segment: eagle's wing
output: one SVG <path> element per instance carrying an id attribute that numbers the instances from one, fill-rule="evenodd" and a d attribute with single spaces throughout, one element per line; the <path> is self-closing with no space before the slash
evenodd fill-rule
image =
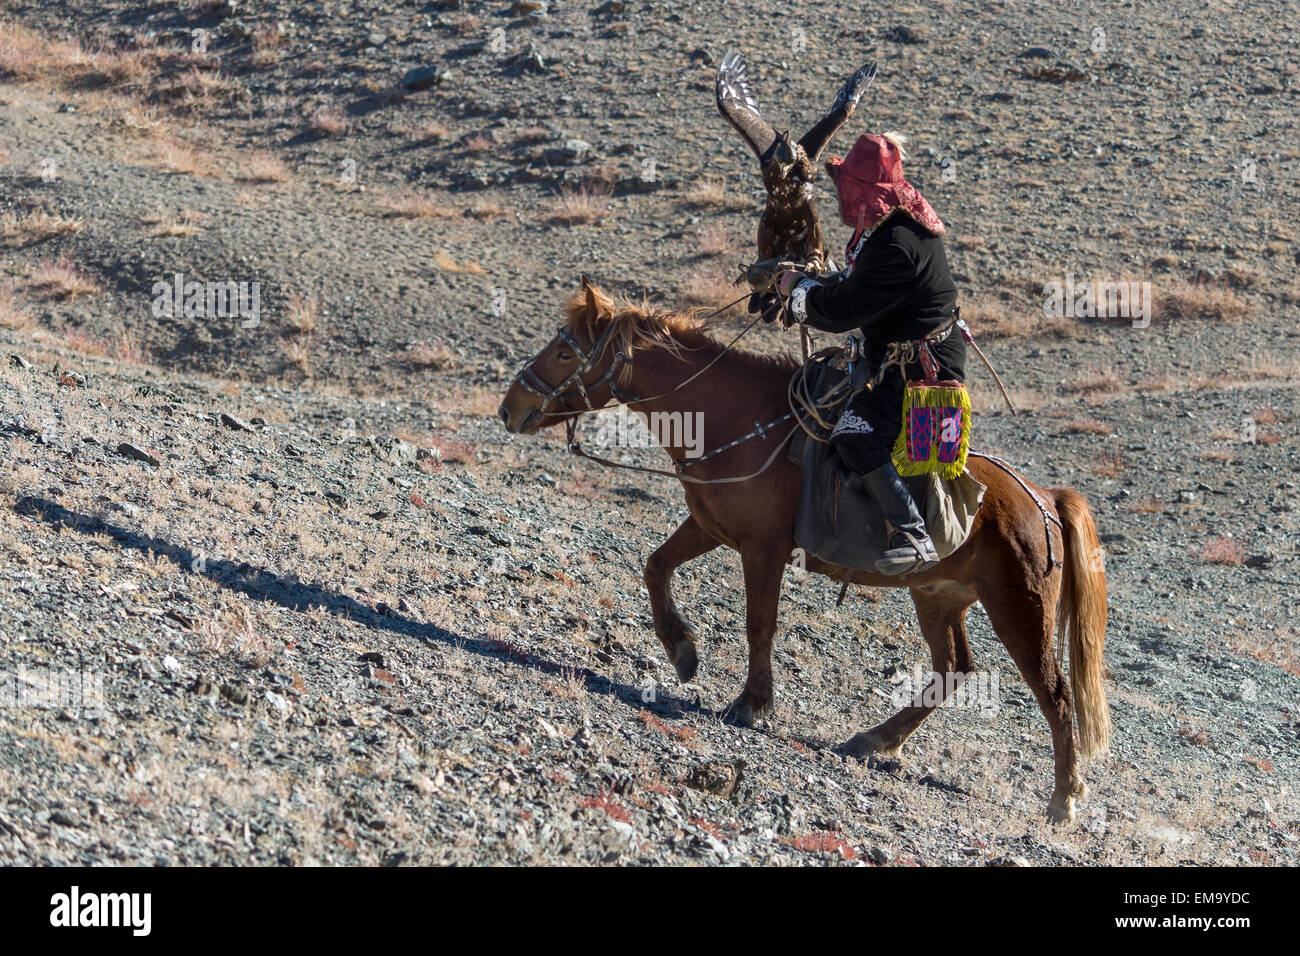
<path id="1" fill-rule="evenodd" d="M 740 54 L 730 50 L 724 57 L 718 71 L 715 88 L 717 105 L 722 115 L 741 135 L 760 159 L 771 147 L 776 138 L 775 130 L 761 116 L 749 82 L 746 66 Z"/>
<path id="2" fill-rule="evenodd" d="M 815 163 L 833 135 L 853 114 L 860 99 L 876 76 L 876 66 L 873 61 L 859 68 L 842 86 L 829 112 L 802 137 L 800 144 L 811 161 Z"/>

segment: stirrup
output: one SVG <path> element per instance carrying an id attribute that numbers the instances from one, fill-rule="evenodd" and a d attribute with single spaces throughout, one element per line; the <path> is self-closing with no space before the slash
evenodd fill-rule
<path id="1" fill-rule="evenodd" d="M 909 531 L 894 527 L 890 533 L 891 538 L 894 534 L 902 535 L 908 545 L 915 554 L 905 557 L 906 547 L 893 548 L 883 553 L 876 563 L 876 570 L 880 573 L 892 576 L 899 576 L 928 570 L 940 562 L 929 535 L 924 536 L 924 543 Z"/>

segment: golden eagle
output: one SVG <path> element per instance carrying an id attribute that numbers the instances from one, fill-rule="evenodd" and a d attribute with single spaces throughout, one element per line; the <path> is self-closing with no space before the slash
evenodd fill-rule
<path id="1" fill-rule="evenodd" d="M 739 132 L 759 160 L 767 198 L 757 231 L 757 249 L 759 260 L 779 259 L 825 266 L 827 261 L 813 190 L 820 155 L 834 133 L 849 119 L 875 75 L 875 63 L 867 63 L 855 72 L 841 87 L 829 112 L 795 143 L 788 132 L 777 132 L 761 115 L 749 81 L 745 63 L 739 52 L 729 51 L 721 62 L 716 79 L 716 101 L 722 116 Z"/>

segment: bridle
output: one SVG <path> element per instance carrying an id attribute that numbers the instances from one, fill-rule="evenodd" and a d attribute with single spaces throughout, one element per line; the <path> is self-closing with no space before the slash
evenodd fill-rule
<path id="1" fill-rule="evenodd" d="M 623 404 L 632 404 L 641 400 L 621 390 L 616 380 L 623 365 L 632 365 L 632 355 L 620 348 L 616 351 L 606 372 L 596 382 L 588 383 L 583 379 L 603 358 L 615 330 L 614 322 L 610 323 L 587 352 L 565 326 L 561 328 L 553 340 L 567 346 L 575 353 L 579 360 L 573 372 L 557 385 L 552 386 L 533 369 L 536 359 L 516 375 L 516 382 L 524 389 L 540 397 L 542 401 L 539 411 L 544 416 L 559 417 L 580 415 L 584 412 L 593 412 L 608 407 L 608 402 L 598 408 L 592 404 L 590 392 L 609 385 L 611 399 Z M 569 408 L 569 400 L 574 397 L 581 397 L 583 409 Z M 558 399 L 562 405 L 562 411 L 553 411 L 548 407 Z"/>
<path id="2" fill-rule="evenodd" d="M 575 352 L 579 361 L 573 372 L 560 383 L 553 386 L 542 378 L 533 368 L 542 353 L 518 373 L 515 380 L 521 387 L 543 399 L 539 410 L 542 415 L 553 417 L 571 417 L 608 408 L 610 403 L 594 407 L 589 393 L 608 383 L 612 401 L 629 406 L 665 397 L 684 388 L 722 359 L 761 319 L 760 314 L 738 334 L 709 362 L 676 386 L 649 397 L 638 397 L 623 391 L 616 380 L 623 365 L 631 366 L 633 357 L 630 351 L 617 350 L 607 371 L 595 382 L 587 383 L 582 379 L 601 361 L 617 327 L 612 318 L 589 352 L 582 347 L 565 326 L 561 327 L 551 342 L 562 342 Z M 706 319 L 716 316 L 749 297 L 748 293 L 702 317 Z M 584 408 L 569 408 L 569 399 L 575 395 L 582 398 Z M 563 411 L 551 411 L 547 407 L 558 398 L 562 401 Z M 576 391 L 565 392 L 570 385 L 576 385 Z"/>
<path id="3" fill-rule="evenodd" d="M 748 475 L 707 480 L 685 475 L 681 469 L 713 457 L 755 437 L 766 439 L 771 428 L 795 417 L 790 413 L 766 424 L 757 424 L 753 431 L 697 458 L 675 463 L 673 471 L 649 468 L 609 460 L 586 452 L 577 437 L 576 429 L 579 418 L 587 412 L 596 412 L 610 407 L 609 402 L 598 406 L 593 405 L 590 394 L 604 385 L 609 385 L 610 400 L 629 406 L 662 398 L 684 388 L 711 368 L 746 334 L 762 319 L 759 314 L 710 361 L 676 386 L 649 397 L 636 397 L 618 387 L 617 377 L 623 366 L 631 366 L 633 359 L 631 353 L 618 348 L 611 360 L 609 369 L 594 382 L 588 383 L 584 379 L 600 362 L 608 349 L 616 327 L 612 320 L 589 350 L 584 349 L 566 327 L 561 327 L 552 341 L 564 344 L 576 354 L 578 362 L 573 372 L 555 386 L 547 382 L 533 368 L 540 355 L 518 373 L 515 380 L 520 387 L 542 399 L 538 412 L 543 416 L 565 418 L 568 450 L 573 454 L 604 466 L 676 478 L 685 482 L 701 484 L 717 484 L 747 481 L 763 473 L 774 463 L 779 453 L 792 437 L 797 425 L 784 435 L 761 468 Z M 749 297 L 747 293 L 708 316 L 718 314 Z M 584 408 L 570 408 L 570 399 L 580 397 Z M 553 410 L 549 407 L 558 400 L 562 410 Z"/>

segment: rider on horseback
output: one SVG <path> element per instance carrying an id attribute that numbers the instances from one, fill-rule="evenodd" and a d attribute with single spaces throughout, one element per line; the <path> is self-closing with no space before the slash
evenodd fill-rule
<path id="1" fill-rule="evenodd" d="M 777 283 L 793 319 L 824 332 L 843 333 L 859 327 L 865 340 L 865 359 L 876 372 L 889 357 L 891 344 L 913 342 L 934 356 L 940 378 L 965 381 L 966 342 L 956 327 L 956 290 L 940 235 L 945 228 L 925 199 L 902 175 L 902 137 L 889 133 L 861 136 L 844 159 L 833 158 L 825 165 L 837 188 L 842 221 L 855 230 L 846 247 L 847 266 L 842 271 L 811 278 L 800 272 L 784 272 Z M 848 405 L 833 430 L 831 442 L 842 462 L 856 474 L 883 511 L 889 533 L 876 570 L 893 575 L 923 570 L 939 560 L 918 507 L 891 460 L 900 429 L 906 381 L 924 377 L 921 362 L 890 364 L 874 387 L 861 390 Z"/>

